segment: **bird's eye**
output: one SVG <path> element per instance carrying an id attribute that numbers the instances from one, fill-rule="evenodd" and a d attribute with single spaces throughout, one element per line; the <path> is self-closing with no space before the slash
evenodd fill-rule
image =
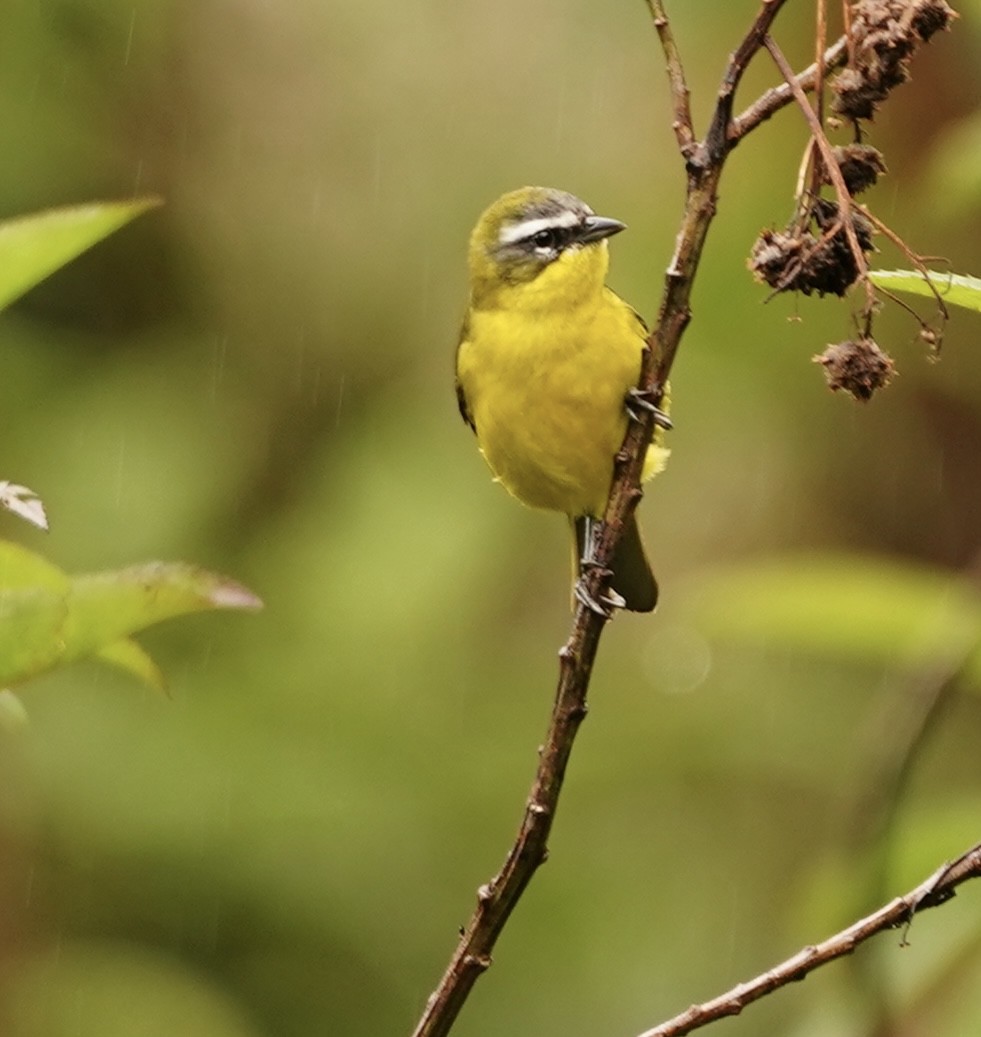
<path id="1" fill-rule="evenodd" d="M 535 247 L 539 249 L 555 249 L 560 243 L 558 231 L 554 228 L 547 228 L 539 231 L 534 235 L 532 240 Z"/>

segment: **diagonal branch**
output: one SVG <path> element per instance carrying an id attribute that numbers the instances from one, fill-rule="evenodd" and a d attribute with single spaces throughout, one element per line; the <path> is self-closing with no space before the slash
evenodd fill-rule
<path id="1" fill-rule="evenodd" d="M 749 30 L 739 46 L 730 57 L 719 92 L 715 112 L 706 139 L 706 144 L 710 155 L 719 157 L 731 149 L 730 135 L 734 95 L 745 72 L 752 59 L 763 45 L 764 39 L 786 0 L 763 0 L 762 6 Z"/>
<path id="2" fill-rule="evenodd" d="M 981 842 L 953 861 L 942 866 L 917 887 L 819 944 L 807 947 L 772 969 L 710 1001 L 691 1007 L 678 1016 L 643 1033 L 638 1037 L 681 1037 L 721 1018 L 738 1015 L 747 1005 L 785 985 L 805 979 L 812 971 L 829 962 L 852 953 L 861 944 L 882 931 L 909 926 L 915 914 L 928 908 L 938 906 L 953 897 L 957 886 L 970 879 L 981 877 Z"/>
<path id="3" fill-rule="evenodd" d="M 579 604 L 570 635 L 560 652 L 559 676 L 550 722 L 518 833 L 498 874 L 478 890 L 477 904 L 437 988 L 430 997 L 412 1037 L 446 1037 L 480 975 L 489 968 L 495 943 L 532 877 L 547 856 L 547 844 L 575 736 L 587 711 L 586 698 L 601 635 L 609 617 Z M 731 146 L 752 128 L 749 124 L 736 134 L 731 119 L 734 96 L 746 67 L 763 45 L 770 27 L 787 0 L 764 0 L 747 33 L 730 58 L 718 94 L 715 112 L 705 141 L 694 141 L 685 78 L 663 0 L 648 0 L 667 63 L 675 104 L 676 131 L 688 174 L 687 194 L 675 251 L 665 275 L 658 318 L 643 353 L 638 389 L 655 407 L 661 404 L 670 370 L 689 319 L 691 292 L 709 228 L 716 213 L 719 181 Z M 607 600 L 611 562 L 626 523 L 642 495 L 640 479 L 643 460 L 654 431 L 655 414 L 650 410 L 638 408 L 615 459 L 613 484 L 594 554 L 595 565 L 582 575 L 586 599 Z M 775 105 L 752 125 L 758 124 L 781 104 Z M 759 102 L 747 111 L 765 112 Z"/>
<path id="4" fill-rule="evenodd" d="M 581 604 L 576 612 L 572 634 L 560 653 L 560 679 L 545 743 L 540 747 L 538 769 L 526 804 L 520 829 L 499 873 L 477 891 L 477 905 L 437 989 L 430 997 L 413 1037 L 445 1037 L 479 977 L 490 965 L 492 948 L 534 873 L 547 857 L 547 842 L 575 735 L 586 712 L 586 694 L 593 663 L 605 619 Z"/>

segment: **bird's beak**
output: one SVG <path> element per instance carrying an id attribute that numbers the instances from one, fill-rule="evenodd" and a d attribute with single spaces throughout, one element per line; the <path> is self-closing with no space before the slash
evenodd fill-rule
<path id="1" fill-rule="evenodd" d="M 625 224 L 615 219 L 592 215 L 586 218 L 582 229 L 578 235 L 578 240 L 582 243 L 589 243 L 610 237 L 626 229 Z"/>

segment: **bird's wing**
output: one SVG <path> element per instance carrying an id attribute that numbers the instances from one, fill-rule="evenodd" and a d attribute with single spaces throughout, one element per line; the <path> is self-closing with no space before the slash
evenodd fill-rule
<path id="1" fill-rule="evenodd" d="M 461 416 L 467 425 L 476 433 L 476 427 L 474 421 L 469 411 L 464 392 L 460 382 L 456 379 L 455 386 L 458 406 Z"/>
<path id="2" fill-rule="evenodd" d="M 459 410 L 462 418 L 471 429 L 476 432 L 475 422 L 469 408 L 465 393 L 458 375 L 455 379 L 455 388 Z M 460 334 L 456 352 L 457 359 L 461 348 L 469 338 L 469 315 L 464 320 Z"/>

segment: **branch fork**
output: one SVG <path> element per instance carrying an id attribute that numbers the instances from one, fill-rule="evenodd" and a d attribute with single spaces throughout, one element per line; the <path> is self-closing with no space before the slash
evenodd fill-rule
<path id="1" fill-rule="evenodd" d="M 587 693 L 599 641 L 611 613 L 585 603 L 609 600 L 610 565 L 626 521 L 642 496 L 640 479 L 644 456 L 654 434 L 669 375 L 683 335 L 691 317 L 691 291 L 707 235 L 716 212 L 719 181 L 728 155 L 755 128 L 794 101 L 810 123 L 824 164 L 833 178 L 838 167 L 828 152 L 820 121 L 804 95 L 822 85 L 825 73 L 844 64 L 850 53 L 846 37 L 821 51 L 815 64 L 795 75 L 769 33 L 786 0 L 764 0 L 744 38 L 729 59 L 719 89 L 715 110 L 705 137 L 698 141 L 693 127 L 688 84 L 664 0 L 645 0 L 663 51 L 673 109 L 672 127 L 687 174 L 687 192 L 675 248 L 665 273 L 657 320 L 644 348 L 637 393 L 646 402 L 632 413 L 623 443 L 616 455 L 614 480 L 590 565 L 586 568 L 569 638 L 559 651 L 559 675 L 551 717 L 519 830 L 499 872 L 478 890 L 477 905 L 436 990 L 432 993 L 412 1037 L 446 1037 L 478 977 L 489 968 L 495 943 L 529 882 L 548 855 L 547 844 L 575 737 L 587 711 Z M 880 928 L 902 924 L 916 911 L 935 903 L 958 883 L 981 873 L 981 847 L 977 847 L 913 891 L 824 943 L 805 950 L 763 976 L 646 1033 L 640 1037 L 679 1037 L 714 1017 L 736 1014 L 744 1005 L 780 985 L 802 977 L 823 962 L 848 951 Z M 758 52 L 768 50 L 785 81 L 762 94 L 739 115 L 733 116 L 734 100 L 745 70 Z M 840 222 L 862 273 L 866 269 L 848 203 L 840 211 Z"/>

